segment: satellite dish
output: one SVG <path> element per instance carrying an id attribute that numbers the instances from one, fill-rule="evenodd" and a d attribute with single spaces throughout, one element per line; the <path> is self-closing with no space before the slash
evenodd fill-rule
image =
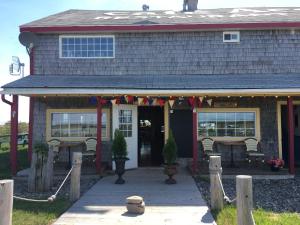
<path id="1" fill-rule="evenodd" d="M 21 32 L 19 35 L 19 40 L 22 45 L 25 46 L 28 53 L 29 54 L 30 54 L 32 49 L 36 44 L 38 40 L 37 36 L 34 33 L 30 32 Z"/>
<path id="2" fill-rule="evenodd" d="M 19 76 L 22 72 L 22 78 L 24 75 L 24 63 L 21 63 L 19 57 L 15 56 L 12 56 L 12 62 L 9 67 L 10 76 L 11 75 L 15 76 Z"/>

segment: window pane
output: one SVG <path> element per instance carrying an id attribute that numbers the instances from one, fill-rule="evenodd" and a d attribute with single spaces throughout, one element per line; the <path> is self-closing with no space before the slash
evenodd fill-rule
<path id="1" fill-rule="evenodd" d="M 87 58 L 92 57 L 113 57 L 114 55 L 113 40 L 115 39 L 108 37 L 89 37 L 85 38 L 73 37 L 65 37 L 67 38 L 62 38 L 61 47 L 62 57 L 83 57 Z M 80 54 L 80 51 L 87 51 L 85 52 L 81 52 Z"/>
<path id="2" fill-rule="evenodd" d="M 51 136 L 54 137 L 97 137 L 97 117 L 96 113 L 52 113 L 51 118 Z M 106 112 L 103 112 L 102 117 L 102 137 L 107 137 L 107 117 Z"/>
<path id="3" fill-rule="evenodd" d="M 214 137 L 215 136 L 222 137 L 226 136 L 237 137 L 244 137 L 248 136 L 250 137 L 255 136 L 255 113 L 253 112 L 202 112 L 198 114 L 198 132 L 199 136 L 210 136 Z"/>
<path id="4" fill-rule="evenodd" d="M 132 110 L 119 110 L 119 130 L 123 133 L 124 137 L 131 137 L 132 135 Z"/>

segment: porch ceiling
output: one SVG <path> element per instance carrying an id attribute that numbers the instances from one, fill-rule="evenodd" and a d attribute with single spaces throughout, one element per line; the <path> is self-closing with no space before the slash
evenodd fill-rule
<path id="1" fill-rule="evenodd" d="M 35 74 L 7 84 L 3 86 L 2 94 L 33 95 L 116 95 L 120 94 L 145 95 L 198 95 L 200 94 L 213 95 L 300 95 L 300 74 L 275 74 L 219 75 L 113 75 L 109 76 L 97 75 L 41 75 Z"/>

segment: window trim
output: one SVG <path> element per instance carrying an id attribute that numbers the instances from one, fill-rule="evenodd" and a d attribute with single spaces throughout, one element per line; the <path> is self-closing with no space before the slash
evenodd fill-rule
<path id="1" fill-rule="evenodd" d="M 198 127 L 198 113 L 201 112 L 254 112 L 256 121 L 255 122 L 255 134 L 254 138 L 255 138 L 259 141 L 261 140 L 260 123 L 260 108 L 197 108 L 197 140 L 199 141 L 203 138 L 205 138 L 203 136 L 199 136 Z M 228 140 L 233 141 L 242 141 L 247 138 L 250 138 L 246 136 L 244 137 L 234 137 L 226 136 L 224 137 L 210 137 L 212 138 L 216 141 L 224 141 Z"/>
<path id="2" fill-rule="evenodd" d="M 240 31 L 224 31 L 223 34 L 223 42 L 226 43 L 239 43 L 240 41 Z M 227 34 L 231 34 L 229 35 L 236 34 L 238 38 L 237 40 L 225 40 L 225 35 Z"/>
<path id="3" fill-rule="evenodd" d="M 59 58 L 62 59 L 111 59 L 115 58 L 115 35 L 59 35 Z M 113 56 L 109 57 L 100 57 L 102 56 L 96 57 L 63 57 L 62 54 L 62 38 L 73 38 L 71 37 L 77 38 L 75 37 L 81 38 L 98 37 L 102 38 L 103 37 L 108 37 L 113 38 Z"/>
<path id="4" fill-rule="evenodd" d="M 47 109 L 46 112 L 46 140 L 48 141 L 52 139 L 58 139 L 62 141 L 85 141 L 85 140 L 90 137 L 52 137 L 51 134 L 51 117 L 52 113 L 97 113 L 97 110 L 95 109 L 86 109 L 88 108 L 80 109 L 63 109 L 59 108 L 61 109 Z M 107 117 L 106 128 L 106 132 L 107 136 L 100 139 L 103 141 L 109 141 L 110 139 L 111 134 L 110 133 L 110 109 L 108 108 L 104 108 L 103 107 L 102 112 L 105 112 Z"/>

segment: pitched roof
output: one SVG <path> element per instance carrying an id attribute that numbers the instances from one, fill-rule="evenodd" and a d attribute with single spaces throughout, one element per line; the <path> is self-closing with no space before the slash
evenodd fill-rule
<path id="1" fill-rule="evenodd" d="M 156 90 L 160 89 L 165 90 L 215 90 L 234 89 L 238 90 L 247 89 L 291 89 L 300 88 L 300 74 L 250 74 L 248 75 L 168 75 L 153 76 L 121 75 L 106 76 L 98 75 L 93 76 L 87 75 L 31 75 L 7 84 L 2 87 L 4 90 L 8 89 L 29 88 L 27 89 L 42 88 L 48 89 L 55 88 L 76 88 L 87 89 L 91 88 L 96 89 L 127 89 Z"/>
<path id="2" fill-rule="evenodd" d="M 25 24 L 21 26 L 21 31 L 29 31 L 29 28 L 46 27 L 79 27 L 106 26 L 140 26 L 175 25 L 197 24 L 201 25 L 224 24 L 260 24 L 277 23 L 277 26 L 290 23 L 300 23 L 300 8 L 284 7 L 280 8 L 268 7 L 258 8 L 235 8 L 213 9 L 202 9 L 192 12 L 173 11 L 169 10 L 151 11 L 144 12 L 142 11 L 114 11 L 92 10 L 69 10 L 56 14 Z M 299 24 L 291 24 L 291 26 L 300 26 Z"/>

